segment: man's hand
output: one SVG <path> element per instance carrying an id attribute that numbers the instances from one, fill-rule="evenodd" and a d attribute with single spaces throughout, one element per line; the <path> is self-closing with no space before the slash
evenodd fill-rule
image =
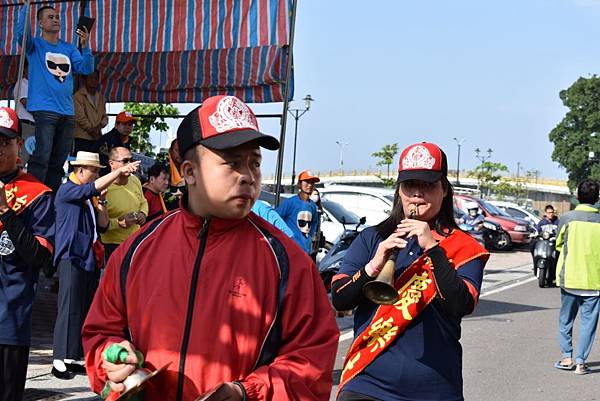
<path id="1" fill-rule="evenodd" d="M 1 180 L 0 182 L 0 214 L 3 214 L 10 210 L 8 203 L 6 198 L 5 185 Z"/>
<path id="2" fill-rule="evenodd" d="M 121 176 L 128 176 L 137 171 L 140 165 L 141 161 L 133 161 L 135 162 L 128 163 L 119 168 L 118 170 Z"/>
<path id="3" fill-rule="evenodd" d="M 139 362 L 136 355 L 134 346 L 129 341 L 123 341 L 118 344 L 127 349 L 128 353 L 125 363 L 111 363 L 105 360 L 102 361 L 102 367 L 106 372 L 110 387 L 112 391 L 119 392 L 123 391 L 126 387 L 121 383 L 136 370 L 136 364 Z"/>
<path id="4" fill-rule="evenodd" d="M 241 388 L 237 385 L 231 382 L 227 382 L 214 389 L 207 393 L 201 398 L 197 401 L 241 401 L 243 398 L 243 394 Z"/>
<path id="5" fill-rule="evenodd" d="M 88 32 L 86 27 L 84 26 L 83 25 L 82 29 L 77 29 L 76 34 L 78 35 L 80 42 L 81 47 L 87 47 L 89 35 L 89 32 Z"/>
<path id="6" fill-rule="evenodd" d="M 146 218 L 146 216 L 143 212 L 139 211 L 136 215 L 137 219 L 136 218 L 136 223 L 141 226 L 145 224 L 147 216 Z"/>
<path id="7" fill-rule="evenodd" d="M 119 217 L 118 220 L 119 226 L 122 228 L 128 228 L 135 224 L 137 224 L 138 217 L 136 212 L 131 212 L 133 213 L 128 213 Z"/>

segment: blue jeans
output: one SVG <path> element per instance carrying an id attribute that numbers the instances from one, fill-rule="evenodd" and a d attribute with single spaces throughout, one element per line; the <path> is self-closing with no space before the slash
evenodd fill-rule
<path id="1" fill-rule="evenodd" d="M 32 113 L 36 122 L 35 129 L 35 135 L 36 143 L 34 152 L 28 163 L 28 172 L 35 176 L 39 180 L 56 192 L 61 183 L 65 173 L 63 167 L 71 150 L 73 139 L 73 134 L 75 121 L 73 116 L 68 116 L 46 111 L 37 111 Z"/>
<path id="2" fill-rule="evenodd" d="M 563 358 L 571 358 L 573 349 L 572 340 L 573 325 L 579 309 L 581 311 L 580 318 L 580 325 L 578 346 L 575 356 L 575 363 L 579 364 L 583 364 L 591 352 L 597 326 L 600 309 L 600 296 L 578 296 L 567 292 L 561 288 L 561 306 L 559 316 L 559 344 Z"/>

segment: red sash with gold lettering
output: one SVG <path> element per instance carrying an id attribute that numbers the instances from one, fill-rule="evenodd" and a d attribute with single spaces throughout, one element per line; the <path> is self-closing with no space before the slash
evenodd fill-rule
<path id="1" fill-rule="evenodd" d="M 22 212 L 36 199 L 43 194 L 52 190 L 43 184 L 33 176 L 20 170 L 12 181 L 4 186 L 8 205 L 16 214 L 20 214 Z M 0 231 L 3 231 L 3 225 L 0 221 Z"/>
<path id="2" fill-rule="evenodd" d="M 380 305 L 369 325 L 365 330 L 356 337 L 346 357 L 338 389 L 338 394 L 346 383 L 357 375 L 394 341 L 435 298 L 438 292 L 433 272 L 433 266 L 430 257 L 424 254 L 407 268 L 398 278 L 395 283 L 395 288 L 399 291 L 400 298 L 394 305 Z M 440 241 L 439 246 L 443 249 L 453 268 L 457 269 L 473 259 L 482 258 L 486 261 L 490 254 L 471 237 L 467 234 L 459 230 L 454 230 L 451 235 Z"/>

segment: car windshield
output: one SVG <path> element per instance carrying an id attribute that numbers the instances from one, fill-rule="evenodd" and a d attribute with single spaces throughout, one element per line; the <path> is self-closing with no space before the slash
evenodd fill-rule
<path id="1" fill-rule="evenodd" d="M 479 201 L 483 206 L 490 214 L 494 216 L 498 216 L 511 217 L 510 215 L 505 212 L 502 211 L 495 206 L 483 200 L 479 200 Z"/>
<path id="2" fill-rule="evenodd" d="M 394 195 L 384 195 L 385 198 L 389 200 L 393 204 L 394 199 Z"/>
<path id="3" fill-rule="evenodd" d="M 357 224 L 360 222 L 360 218 L 354 213 L 346 209 L 341 205 L 335 202 L 330 201 L 322 200 L 322 205 L 327 212 L 333 215 L 335 219 L 341 222 L 343 217 L 345 220 L 345 224 Z"/>

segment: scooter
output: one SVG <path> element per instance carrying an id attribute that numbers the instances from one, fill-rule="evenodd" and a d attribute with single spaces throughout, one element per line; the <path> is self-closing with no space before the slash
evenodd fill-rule
<path id="1" fill-rule="evenodd" d="M 494 222 L 485 220 L 483 223 L 483 227 L 481 231 L 481 235 L 477 235 L 473 226 L 463 223 L 458 225 L 461 229 L 469 234 L 484 246 L 488 250 L 494 249 L 495 250 L 505 250 L 510 244 L 508 233 L 505 232 L 499 224 Z"/>
<path id="2" fill-rule="evenodd" d="M 324 284 L 325 288 L 328 293 L 331 291 L 331 283 L 332 279 L 338 272 L 341 267 L 343 259 L 348 248 L 360 232 L 359 227 L 365 224 L 366 220 L 366 217 L 361 217 L 358 224 L 352 229 L 347 229 L 345 226 L 346 221 L 342 220 L 341 222 L 344 226 L 344 231 L 334 242 L 331 248 L 319 263 L 318 266 L 320 275 Z"/>
<path id="3" fill-rule="evenodd" d="M 533 273 L 538 279 L 538 284 L 540 288 L 548 287 L 552 287 L 556 272 L 556 265 L 558 258 L 558 253 L 555 248 L 556 238 L 556 230 L 552 228 L 546 229 L 545 228 L 552 225 L 548 225 L 539 233 L 532 250 L 533 262 Z"/>

